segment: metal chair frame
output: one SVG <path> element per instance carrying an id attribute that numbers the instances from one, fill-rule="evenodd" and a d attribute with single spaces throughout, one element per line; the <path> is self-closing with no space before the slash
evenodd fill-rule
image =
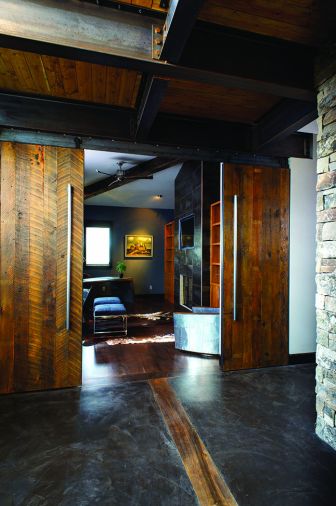
<path id="1" fill-rule="evenodd" d="M 127 335 L 127 314 L 115 314 L 111 315 L 106 315 L 98 316 L 94 315 L 94 334 L 122 334 Z M 109 327 L 108 323 L 116 320 L 121 320 L 121 329 L 113 330 Z M 103 330 L 99 330 L 100 327 L 103 327 Z M 105 321 L 105 326 L 103 325 Z"/>

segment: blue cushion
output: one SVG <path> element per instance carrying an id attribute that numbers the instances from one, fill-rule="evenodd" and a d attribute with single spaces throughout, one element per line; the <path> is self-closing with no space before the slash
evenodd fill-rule
<path id="1" fill-rule="evenodd" d="M 126 314 L 126 310 L 124 305 L 122 304 L 101 304 L 94 307 L 94 315 L 97 316 L 117 315 Z"/>
<path id="2" fill-rule="evenodd" d="M 120 298 L 119 297 L 115 297 L 109 296 L 107 297 L 99 297 L 94 299 L 94 306 L 98 305 L 107 304 L 120 304 L 121 302 Z"/>

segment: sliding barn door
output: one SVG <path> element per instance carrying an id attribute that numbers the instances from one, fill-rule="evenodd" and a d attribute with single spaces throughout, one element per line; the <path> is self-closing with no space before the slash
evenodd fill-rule
<path id="1" fill-rule="evenodd" d="M 72 386 L 81 384 L 82 280 L 83 189 L 83 152 L 78 150 L 9 143 L 0 143 L 1 202 L 0 252 L 0 392 L 27 391 Z M 68 184 L 72 185 L 71 268 L 70 329 L 66 329 L 67 293 L 68 196 Z"/>
<path id="2" fill-rule="evenodd" d="M 289 258 L 288 242 L 289 234 L 289 170 L 282 169 L 224 164 L 224 336 L 222 343 L 222 357 L 224 369 L 228 370 L 286 364 L 288 360 L 288 280 Z"/>

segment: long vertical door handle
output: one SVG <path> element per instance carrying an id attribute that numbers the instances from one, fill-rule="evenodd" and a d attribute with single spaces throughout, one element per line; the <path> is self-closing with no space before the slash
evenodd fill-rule
<path id="1" fill-rule="evenodd" d="M 236 321 L 237 319 L 237 247 L 238 225 L 238 196 L 234 194 L 233 201 L 233 320 Z"/>
<path id="2" fill-rule="evenodd" d="M 71 286 L 71 257 L 72 235 L 72 186 L 68 183 L 67 190 L 67 267 L 66 290 L 66 330 L 69 331 L 70 329 L 70 308 Z"/>

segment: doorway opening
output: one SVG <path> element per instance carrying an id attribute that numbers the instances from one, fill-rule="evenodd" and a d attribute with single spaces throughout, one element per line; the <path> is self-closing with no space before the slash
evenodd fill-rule
<path id="1" fill-rule="evenodd" d="M 177 161 L 167 162 L 153 170 L 153 157 L 109 152 L 85 151 L 84 253 L 83 278 L 83 384 L 112 383 L 127 380 L 167 376 L 183 373 L 218 371 L 218 357 L 205 357 L 177 350 L 175 346 L 173 315 L 175 311 L 185 311 L 192 307 L 192 277 L 188 276 L 188 286 L 184 291 L 185 304 L 181 304 L 179 293 L 179 274 L 174 273 L 175 251 L 179 249 L 179 222 L 175 220 L 176 209 L 175 196 L 175 181 L 183 164 Z M 192 250 L 188 230 L 185 226 L 183 254 L 189 257 Z M 113 314 L 116 306 L 103 308 L 104 313 L 101 319 L 96 307 L 104 304 L 108 306 L 111 297 L 118 298 L 112 302 L 120 305 Z M 120 173 L 120 164 L 124 169 Z"/>

